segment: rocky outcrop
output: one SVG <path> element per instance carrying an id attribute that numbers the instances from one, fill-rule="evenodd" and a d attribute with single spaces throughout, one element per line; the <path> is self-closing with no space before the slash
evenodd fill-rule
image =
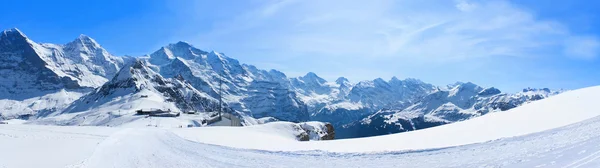
<path id="1" fill-rule="evenodd" d="M 329 123 L 328 122 L 325 126 L 326 130 L 326 135 L 322 137 L 321 136 L 321 140 L 331 140 L 335 139 L 335 131 L 333 125 Z"/>
<path id="2" fill-rule="evenodd" d="M 305 132 L 301 132 L 300 134 L 295 137 L 300 141 L 309 141 L 310 139 L 309 135 L 307 135 L 309 134 Z"/>
<path id="3" fill-rule="evenodd" d="M 302 130 L 308 134 L 309 140 L 333 140 L 335 137 L 335 132 L 333 127 L 334 126 L 329 123 L 313 121 L 309 122 L 305 122 L 297 124 L 302 128 Z"/>

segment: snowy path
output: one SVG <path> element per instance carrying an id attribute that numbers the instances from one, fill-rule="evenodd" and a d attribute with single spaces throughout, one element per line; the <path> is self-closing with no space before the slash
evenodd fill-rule
<path id="1" fill-rule="evenodd" d="M 172 129 L 148 128 L 122 128 L 118 130 L 106 128 L 49 127 L 45 126 L 13 125 L 0 126 L 0 149 L 10 149 L 0 155 L 0 167 L 53 167 L 210 167 L 566 167 L 570 168 L 581 167 L 596 167 L 600 166 L 600 129 L 600 117 L 565 127 L 525 136 L 504 139 L 484 143 L 439 149 L 412 151 L 404 151 L 368 154 L 360 153 L 335 153 L 319 151 L 291 152 L 278 152 L 232 148 L 200 143 L 184 139 L 171 132 Z M 54 137 L 71 145 L 56 146 L 55 141 L 41 141 L 41 138 Z M 36 163 L 28 162 L 29 158 L 43 158 Z M 86 130 L 92 130 L 95 134 L 81 133 Z M 26 141 L 33 138 L 40 141 Z M 30 131 L 39 131 L 34 134 Z"/>

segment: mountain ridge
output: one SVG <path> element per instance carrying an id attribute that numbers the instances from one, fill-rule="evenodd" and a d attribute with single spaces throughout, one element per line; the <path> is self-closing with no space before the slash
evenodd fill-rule
<path id="1" fill-rule="evenodd" d="M 353 83 L 341 76 L 334 81 L 328 81 L 311 72 L 299 77 L 289 77 L 284 73 L 274 69 L 264 70 L 248 64 L 242 64 L 237 60 L 215 51 L 204 51 L 182 41 L 165 45 L 149 55 L 136 58 L 112 55 L 92 38 L 82 34 L 71 42 L 61 45 L 47 43 L 39 44 L 34 42 L 17 29 L 12 29 L 1 32 L 0 45 L 0 66 L 11 72 L 30 76 L 25 82 L 33 83 L 46 80 L 47 87 L 33 89 L 29 92 L 46 91 L 50 93 L 60 93 L 60 89 L 84 89 L 74 96 L 50 99 L 55 102 L 61 102 L 60 108 L 52 109 L 44 108 L 36 109 L 44 114 L 66 111 L 73 112 L 72 107 L 65 111 L 65 106 L 72 105 L 73 99 L 86 99 L 89 95 L 83 96 L 82 93 L 98 93 L 106 84 L 110 84 L 124 68 L 131 68 L 130 63 L 143 65 L 145 71 L 156 76 L 152 78 L 155 82 L 173 85 L 166 90 L 176 90 L 191 87 L 190 92 L 196 93 L 209 100 L 215 100 L 221 96 L 228 107 L 243 114 L 257 118 L 266 117 L 273 117 L 279 120 L 298 122 L 316 120 L 333 123 L 337 130 L 343 131 L 353 125 L 373 124 L 380 120 L 377 127 L 396 122 L 415 129 L 422 127 L 418 123 L 429 125 L 443 124 L 459 121 L 497 111 L 503 111 L 531 101 L 542 99 L 552 95 L 550 89 L 535 89 L 527 88 L 517 94 L 506 94 L 495 88 L 484 88 L 470 82 L 459 82 L 442 87 L 433 85 L 414 78 L 399 79 L 395 76 L 388 80 L 380 78 Z M 0 86 L 0 92 L 20 91 L 13 83 L 2 82 Z M 14 100 L 0 97 L 0 103 L 9 104 L 17 104 L 26 99 Z M 0 76 L 7 81 L 22 81 L 15 76 Z M 392 122 L 375 118 L 395 117 L 402 119 Z M 37 69 L 51 79 L 35 76 Z M 34 95 L 29 98 L 37 98 L 48 93 Z M 32 101 L 18 106 L 23 108 L 36 100 Z M 154 89 L 154 93 L 169 94 Z M 189 110 L 180 104 L 177 108 Z M 397 129 L 394 131 L 406 131 L 411 129 Z M 16 85 L 22 88 L 29 85 Z M 183 94 L 174 97 L 184 98 Z M 64 98 L 70 101 L 57 101 Z"/>

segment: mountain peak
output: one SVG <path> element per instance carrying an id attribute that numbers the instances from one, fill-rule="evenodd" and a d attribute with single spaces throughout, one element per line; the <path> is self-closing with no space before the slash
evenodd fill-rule
<path id="1" fill-rule="evenodd" d="M 66 45 L 75 48 L 83 48 L 92 49 L 101 48 L 101 47 L 95 40 L 88 36 L 83 34 L 80 34 L 76 39 Z"/>
<path id="2" fill-rule="evenodd" d="M 189 48 L 193 47 L 192 45 L 187 42 L 183 41 L 179 41 L 179 42 L 172 44 L 168 45 L 171 47 L 176 48 Z"/>
<path id="3" fill-rule="evenodd" d="M 90 37 L 84 34 L 80 34 L 77 39 L 78 40 L 80 40 L 86 42 L 91 42 L 96 43 L 96 41 Z"/>
<path id="4" fill-rule="evenodd" d="M 415 78 L 407 78 L 403 81 L 415 83 L 422 83 L 424 82 L 420 80 Z"/>
<path id="5" fill-rule="evenodd" d="M 3 31 L 3 34 L 10 34 L 8 33 L 13 34 L 13 33 L 15 34 L 19 34 L 23 36 L 26 36 L 17 28 L 10 28 L 12 29 L 7 29 Z"/>
<path id="6" fill-rule="evenodd" d="M 269 73 L 275 76 L 282 78 L 287 78 L 287 76 L 282 72 L 274 69 L 270 69 L 272 70 L 269 70 Z"/>
<path id="7" fill-rule="evenodd" d="M 303 77 L 309 77 L 313 78 L 314 77 L 319 77 L 313 72 L 309 72 Z"/>
<path id="8" fill-rule="evenodd" d="M 486 96 L 500 94 L 501 92 L 500 90 L 494 87 L 489 87 L 491 88 L 487 88 L 478 93 L 478 95 L 482 96 Z"/>
<path id="9" fill-rule="evenodd" d="M 223 57 L 222 53 L 217 52 L 213 50 L 209 52 L 209 55 L 213 55 L 218 57 L 221 58 Z"/>
<path id="10" fill-rule="evenodd" d="M 337 78 L 335 82 L 338 84 L 344 84 L 349 83 L 349 80 L 347 78 L 343 77 L 338 77 L 340 78 Z"/>
<path id="11" fill-rule="evenodd" d="M 299 77 L 303 79 L 301 80 L 311 80 L 321 78 L 319 77 L 314 73 L 312 72 L 308 72 L 308 73 L 301 77 Z"/>
<path id="12" fill-rule="evenodd" d="M 146 66 L 143 60 L 139 59 L 136 59 L 132 65 L 133 68 L 137 69 L 141 69 L 145 67 Z"/>
<path id="13" fill-rule="evenodd" d="M 197 49 L 187 42 L 183 41 L 178 41 L 180 42 L 172 43 L 168 44 L 168 45 L 163 47 L 150 55 L 153 64 L 158 63 L 157 65 L 161 65 L 167 62 L 169 62 L 176 57 L 180 57 L 186 59 L 194 59 L 202 55 L 208 54 L 208 52 Z"/>
<path id="14" fill-rule="evenodd" d="M 6 38 L 17 39 L 27 39 L 27 36 L 18 29 L 16 28 L 12 28 L 10 29 L 4 30 L 0 36 L 0 39 Z"/>
<path id="15" fill-rule="evenodd" d="M 465 82 L 467 83 L 462 83 L 456 86 L 457 87 L 461 88 L 470 89 L 480 90 L 483 89 L 479 86 L 471 82 Z"/>
<path id="16" fill-rule="evenodd" d="M 149 68 L 144 60 L 140 59 L 136 59 L 128 64 L 127 64 L 117 73 L 113 79 L 106 83 L 111 84 L 109 83 L 114 83 L 114 85 L 119 85 L 123 88 L 133 88 L 140 89 L 144 86 L 148 86 L 150 82 L 149 81 L 156 79 L 157 74 Z"/>
<path id="17" fill-rule="evenodd" d="M 380 78 L 377 78 L 373 80 L 375 83 L 387 83 L 384 79 Z"/>
<path id="18" fill-rule="evenodd" d="M 522 93 L 523 92 L 532 92 L 541 91 L 546 92 L 550 92 L 552 91 L 548 88 L 540 88 L 542 89 L 535 88 L 531 88 L 530 87 L 523 89 Z"/>
<path id="19" fill-rule="evenodd" d="M 14 27 L 16 28 L 12 28 L 4 30 L 4 32 L 14 31 L 19 32 L 21 32 L 18 28 Z"/>
<path id="20" fill-rule="evenodd" d="M 304 77 L 303 75 L 302 80 L 306 82 L 311 81 L 312 81 L 322 84 L 327 82 L 327 81 L 320 77 L 316 74 L 313 72 L 308 72 Z"/>
<path id="21" fill-rule="evenodd" d="M 457 85 L 453 88 L 450 91 L 450 96 L 458 95 L 459 94 L 465 92 L 476 94 L 477 94 L 483 90 L 484 90 L 483 88 L 471 82 L 462 83 L 461 81 L 461 83 Z"/>

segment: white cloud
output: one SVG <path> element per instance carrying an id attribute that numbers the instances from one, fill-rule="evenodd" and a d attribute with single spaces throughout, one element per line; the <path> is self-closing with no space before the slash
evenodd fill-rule
<path id="1" fill-rule="evenodd" d="M 470 3 L 465 0 L 457 0 L 456 3 L 456 8 L 462 11 L 463 11 L 467 12 L 472 10 L 476 8 L 477 6 L 474 4 Z"/>
<path id="2" fill-rule="evenodd" d="M 565 55 L 577 58 L 586 59 L 586 60 L 593 59 L 599 56 L 600 54 L 600 43 L 597 38 L 589 36 L 576 36 L 574 37 L 568 38 L 565 42 L 565 46 L 564 51 Z"/>
<path id="3" fill-rule="evenodd" d="M 459 60 L 472 57 L 503 56 L 525 57 L 539 54 L 548 48 L 564 45 L 563 40 L 572 36 L 562 24 L 551 21 L 537 19 L 535 15 L 506 1 L 439 1 L 435 0 L 423 1 L 395 1 L 385 0 L 366 3 L 358 1 L 287 1 L 270 1 L 261 8 L 250 11 L 233 19 L 223 21 L 211 32 L 203 34 L 203 38 L 221 39 L 221 36 L 240 36 L 240 42 L 255 48 L 278 50 L 280 52 L 336 57 L 392 57 L 443 61 L 444 60 Z"/>

